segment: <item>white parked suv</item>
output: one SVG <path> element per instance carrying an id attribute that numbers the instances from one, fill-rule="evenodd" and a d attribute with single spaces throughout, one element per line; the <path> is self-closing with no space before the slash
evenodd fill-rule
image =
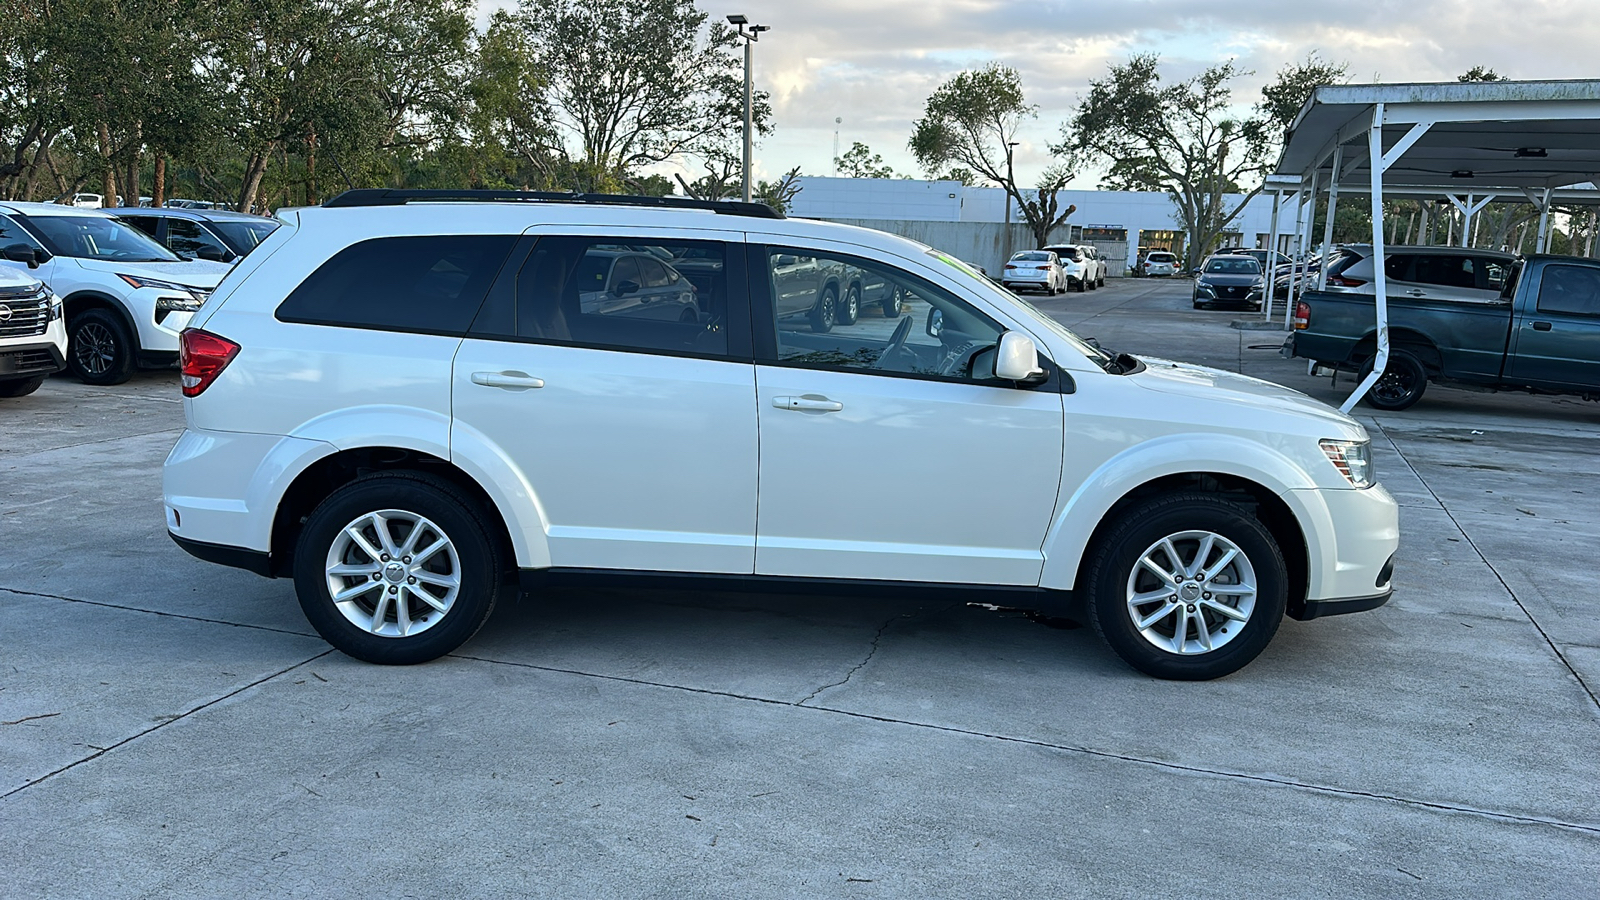
<path id="1" fill-rule="evenodd" d="M 25 396 L 37 390 L 47 376 L 63 368 L 67 343 L 62 302 L 46 284 L 29 272 L 0 267 L 0 399 Z"/>
<path id="2" fill-rule="evenodd" d="M 1103 286 L 1105 277 L 1104 265 L 1094 248 L 1081 245 L 1053 245 L 1044 249 L 1057 253 L 1065 274 L 1067 288 L 1081 292 Z"/>
<path id="3" fill-rule="evenodd" d="M 178 361 L 178 334 L 230 267 L 220 263 L 186 259 L 162 247 L 139 230 L 99 210 L 38 203 L 0 202 L 0 265 L 32 271 L 64 300 L 69 343 L 66 362 L 71 374 L 88 383 L 106 385 L 125 382 L 139 366 L 171 366 Z"/>
<path id="4" fill-rule="evenodd" d="M 1387 600 L 1398 537 L 1396 502 L 1372 479 L 1367 432 L 1356 421 L 1294 391 L 1228 372 L 1101 351 L 946 254 L 875 230 L 781 217 L 763 206 L 652 198 L 376 190 L 352 192 L 295 213 L 225 280 L 182 337 L 186 428 L 164 465 L 168 531 L 193 556 L 293 580 L 309 622 L 340 651 L 376 663 L 416 663 L 448 653 L 476 633 L 504 589 L 625 580 L 755 589 L 783 582 L 834 591 L 976 592 L 1089 620 L 1122 659 L 1159 678 L 1202 679 L 1231 673 L 1262 651 L 1286 614 L 1302 619 L 1377 607 Z M 894 286 L 897 316 L 835 320 L 826 332 L 778 310 L 808 303 L 787 293 L 828 290 L 819 279 L 782 279 L 775 272 L 796 257 L 863 272 Z M 697 316 L 585 303 L 620 251 L 693 261 Z"/>

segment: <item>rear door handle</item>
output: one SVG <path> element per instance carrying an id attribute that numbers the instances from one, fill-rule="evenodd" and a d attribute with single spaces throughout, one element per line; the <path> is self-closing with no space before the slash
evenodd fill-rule
<path id="1" fill-rule="evenodd" d="M 517 391 L 541 388 L 545 385 L 541 378 L 532 377 L 520 371 L 504 371 L 500 372 L 473 372 L 470 379 L 474 384 Z"/>
<path id="2" fill-rule="evenodd" d="M 1552 330 L 1552 323 L 1544 321 L 1536 321 L 1532 323 L 1533 329 L 1539 331 L 1548 331 Z"/>
<path id="3" fill-rule="evenodd" d="M 1414 297 L 1421 297 L 1426 296 L 1425 291 L 1418 289 L 1413 289 L 1406 291 L 1407 294 Z"/>
<path id="4" fill-rule="evenodd" d="M 775 408 L 791 410 L 831 412 L 843 410 L 843 404 L 821 396 L 808 395 L 799 397 L 785 396 L 775 396 L 772 401 Z"/>

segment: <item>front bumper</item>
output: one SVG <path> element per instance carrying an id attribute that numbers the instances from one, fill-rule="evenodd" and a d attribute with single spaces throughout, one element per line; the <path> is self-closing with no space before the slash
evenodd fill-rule
<path id="1" fill-rule="evenodd" d="M 1210 285 L 1197 284 L 1195 289 L 1193 298 L 1196 302 L 1224 304 L 1228 303 L 1259 307 L 1264 302 L 1264 291 L 1260 288 L 1252 288 L 1240 294 L 1226 288 L 1216 288 Z"/>
<path id="2" fill-rule="evenodd" d="M 63 350 L 55 341 L 40 340 L 23 343 L 0 345 L 0 377 L 7 380 L 53 374 L 65 369 L 65 358 Z"/>
<path id="3" fill-rule="evenodd" d="M 1324 490 L 1320 489 L 1291 490 L 1284 496 L 1302 520 L 1309 565 L 1306 598 L 1302 609 L 1298 604 L 1288 612 L 1295 619 L 1307 619 L 1374 608 L 1386 602 L 1393 589 L 1392 580 L 1399 543 L 1398 504 L 1381 484 L 1363 489 Z"/>

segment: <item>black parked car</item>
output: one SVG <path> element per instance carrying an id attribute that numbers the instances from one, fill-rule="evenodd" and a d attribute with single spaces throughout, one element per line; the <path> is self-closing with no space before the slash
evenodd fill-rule
<path id="1" fill-rule="evenodd" d="M 1263 298 L 1263 281 L 1261 264 L 1251 256 L 1235 255 L 1222 255 L 1207 258 L 1198 275 L 1193 292 L 1193 307 L 1197 309 L 1218 304 L 1232 304 L 1260 308 Z"/>
<path id="2" fill-rule="evenodd" d="M 174 252 L 187 256 L 223 262 L 232 262 L 246 255 L 281 224 L 277 220 L 229 211 L 161 207 L 111 210 L 117 217 L 148 235 Z"/>

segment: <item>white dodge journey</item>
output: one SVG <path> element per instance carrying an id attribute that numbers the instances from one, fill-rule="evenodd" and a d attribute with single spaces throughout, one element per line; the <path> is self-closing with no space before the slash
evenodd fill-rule
<path id="1" fill-rule="evenodd" d="M 181 337 L 187 427 L 164 464 L 168 531 L 193 556 L 292 580 L 309 622 L 340 651 L 376 663 L 420 663 L 456 649 L 479 629 L 502 593 L 550 584 L 652 576 L 667 584 L 750 589 L 801 582 L 826 591 L 967 591 L 1086 620 L 1128 664 L 1157 677 L 1198 680 L 1232 673 L 1262 652 L 1286 614 L 1299 620 L 1374 608 L 1387 601 L 1398 536 L 1396 503 L 1373 479 L 1368 434 L 1355 420 L 1293 391 L 1251 378 L 1169 361 L 1104 353 L 946 254 L 873 230 L 784 218 L 764 206 L 655 198 L 362 190 L 295 213 L 221 283 Z M 841 297 L 895 297 L 840 314 Z"/>

